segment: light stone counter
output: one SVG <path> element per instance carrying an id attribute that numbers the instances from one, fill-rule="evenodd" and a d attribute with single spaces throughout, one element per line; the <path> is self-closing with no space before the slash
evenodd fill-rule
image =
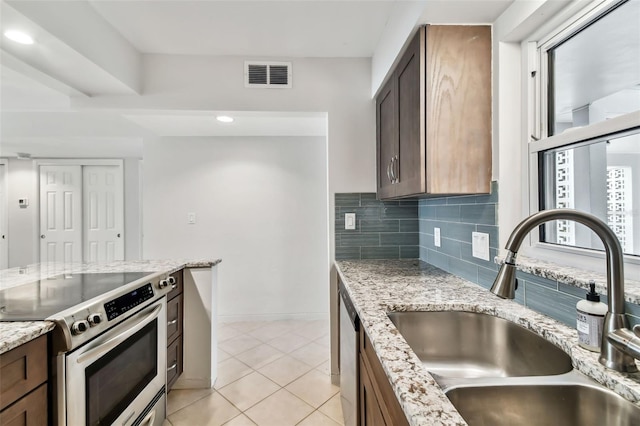
<path id="1" fill-rule="evenodd" d="M 132 261 L 120 261 L 101 264 L 100 263 L 88 264 L 77 263 L 71 264 L 49 263 L 35 264 L 24 267 L 7 269 L 0 271 L 0 290 L 11 287 L 53 277 L 62 274 L 120 272 L 164 272 L 171 273 L 184 268 L 205 268 L 212 267 L 220 263 L 221 259 L 211 260 L 154 260 Z M 27 322 L 0 322 L 0 355 L 10 350 L 51 331 L 55 325 L 52 321 L 29 321 Z"/>
<path id="2" fill-rule="evenodd" d="M 524 307 L 513 301 L 500 299 L 483 288 L 418 260 L 363 260 L 359 261 L 336 261 L 336 268 L 359 315 L 361 322 L 371 341 L 399 401 L 411 425 L 453 425 L 466 424 L 459 414 L 386 315 L 390 311 L 430 311 L 457 310 L 490 314 L 512 321 L 538 334 L 570 354 L 575 368 L 640 406 L 640 373 L 625 375 L 606 369 L 597 362 L 598 354 L 587 351 L 578 346 L 576 331 L 550 318 Z"/>

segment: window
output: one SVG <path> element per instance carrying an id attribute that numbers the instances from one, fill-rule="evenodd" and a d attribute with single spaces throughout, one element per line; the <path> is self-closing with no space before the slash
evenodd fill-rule
<path id="1" fill-rule="evenodd" d="M 640 256 L 640 26 L 640 0 L 604 2 L 564 26 L 547 40 L 537 44 L 537 48 L 541 66 L 538 78 L 540 82 L 539 136 L 528 145 L 539 196 L 536 205 L 540 209 L 571 208 L 592 213 L 609 225 L 620 241 L 625 254 Z M 540 228 L 540 242 L 554 245 L 604 250 L 599 238 L 588 229 L 571 221 L 554 221 Z"/>

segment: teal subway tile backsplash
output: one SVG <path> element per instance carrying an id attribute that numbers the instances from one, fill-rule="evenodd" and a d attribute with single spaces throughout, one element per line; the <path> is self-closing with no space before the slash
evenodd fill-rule
<path id="1" fill-rule="evenodd" d="M 576 323 L 576 305 L 580 298 L 567 294 L 559 292 L 548 287 L 538 285 L 528 281 L 524 281 L 525 305 L 539 312 L 549 316 L 571 327 L 575 327 Z M 519 286 L 519 291 L 523 283 L 521 280 Z"/>
<path id="2" fill-rule="evenodd" d="M 498 186 L 496 181 L 491 184 L 491 195 L 463 196 L 457 196 L 423 199 L 419 201 L 419 235 L 420 259 L 439 267 L 449 272 L 481 285 L 495 279 L 497 269 L 493 263 L 493 256 L 497 254 L 498 240 L 497 208 L 498 198 Z M 472 232 L 484 232 L 489 234 L 490 261 L 485 261 L 471 256 Z M 440 246 L 436 247 L 434 241 L 434 228 L 440 228 Z"/>
<path id="3" fill-rule="evenodd" d="M 377 201 L 375 193 L 344 193 L 335 195 L 335 256 L 337 260 L 354 259 L 414 259 L 419 257 L 419 249 L 418 200 L 388 201 Z M 345 230 L 345 213 L 356 213 L 356 230 Z"/>
<path id="4" fill-rule="evenodd" d="M 493 261 L 500 248 L 498 218 L 498 183 L 493 181 L 490 195 L 460 196 L 392 201 L 378 201 L 375 193 L 359 193 L 335 194 L 335 256 L 337 260 L 350 259 L 394 259 L 417 258 L 488 289 L 493 283 L 499 268 Z M 518 271 L 517 276 L 519 284 L 515 294 L 515 301 L 575 328 L 576 303 L 585 297 L 585 290 Z M 472 232 L 482 232 L 489 234 L 490 261 L 472 257 Z M 640 306 L 627 303 L 627 316 L 632 326 L 640 323 Z M 356 212 L 356 230 L 344 230 L 344 214 Z M 434 230 L 440 228 L 440 247 L 434 245 Z M 606 297 L 602 295 L 602 301 L 606 304 Z"/>

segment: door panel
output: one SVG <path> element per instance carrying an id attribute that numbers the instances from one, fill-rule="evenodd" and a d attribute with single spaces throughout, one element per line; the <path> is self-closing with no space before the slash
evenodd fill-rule
<path id="1" fill-rule="evenodd" d="M 384 87 L 377 98 L 376 106 L 377 112 L 377 141 L 378 165 L 377 169 L 378 173 L 378 198 L 384 198 L 393 196 L 394 186 L 392 182 L 393 175 L 391 174 L 392 158 L 397 154 L 398 148 L 398 134 L 396 100 L 396 89 L 395 80 L 392 78 Z"/>
<path id="2" fill-rule="evenodd" d="M 123 218 L 123 188 L 122 169 L 118 166 L 83 166 L 83 194 L 85 219 L 84 234 L 84 260 L 90 262 L 106 262 L 124 259 Z"/>
<path id="3" fill-rule="evenodd" d="M 424 63 L 421 51 L 424 46 L 423 41 L 424 31 L 420 30 L 415 36 L 398 65 L 397 71 L 398 91 L 399 139 L 399 160 L 395 165 L 398 178 L 396 196 L 403 196 L 425 192 L 425 183 L 424 116 L 422 107 L 424 99 Z"/>
<path id="4" fill-rule="evenodd" d="M 82 262 L 82 207 L 81 203 L 82 185 L 82 175 L 81 166 L 59 166 L 40 166 L 40 229 L 41 233 L 40 256 L 40 262 Z"/>

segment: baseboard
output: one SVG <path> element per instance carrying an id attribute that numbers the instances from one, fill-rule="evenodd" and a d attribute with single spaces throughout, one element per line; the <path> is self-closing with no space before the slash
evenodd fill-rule
<path id="1" fill-rule="evenodd" d="M 173 385 L 172 389 L 208 389 L 213 387 L 216 379 L 207 378 L 188 378 L 180 377 Z"/>

